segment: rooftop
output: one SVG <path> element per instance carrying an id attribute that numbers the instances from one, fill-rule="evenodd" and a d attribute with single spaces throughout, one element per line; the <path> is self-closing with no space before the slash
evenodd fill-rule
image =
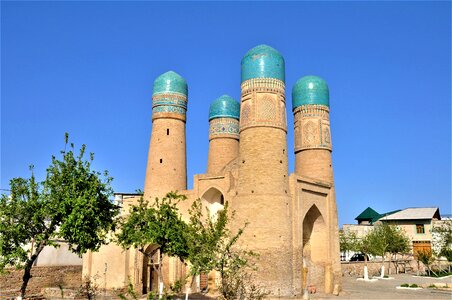
<path id="1" fill-rule="evenodd" d="M 441 219 L 440 217 L 439 208 L 437 207 L 423 207 L 421 208 L 407 208 L 403 210 L 390 214 L 388 214 L 379 219 L 383 221 L 388 220 L 405 220 L 426 219 L 431 219 L 435 218 L 437 219 Z"/>
<path id="2" fill-rule="evenodd" d="M 375 218 L 380 216 L 381 215 L 370 207 L 368 207 L 359 215 L 354 219 L 359 221 L 364 220 L 369 220 L 369 221 Z"/>

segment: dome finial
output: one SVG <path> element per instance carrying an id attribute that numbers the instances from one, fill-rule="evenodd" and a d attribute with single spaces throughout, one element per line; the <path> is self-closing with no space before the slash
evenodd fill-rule
<path id="1" fill-rule="evenodd" d="M 292 90 L 292 99 L 293 109 L 303 105 L 323 105 L 329 107 L 329 89 L 326 81 L 319 77 L 315 76 L 306 76 L 299 79 L 295 84 Z"/>
<path id="2" fill-rule="evenodd" d="M 209 121 L 215 118 L 233 118 L 239 120 L 240 112 L 240 104 L 235 100 L 231 97 L 227 95 L 222 95 L 211 103 L 209 111 Z"/>
<path id="3" fill-rule="evenodd" d="M 243 82 L 249 79 L 256 78 L 273 78 L 278 79 L 284 82 L 285 80 L 285 66 L 284 59 L 280 53 L 276 50 L 268 45 L 258 45 L 247 52 L 243 58 L 241 62 L 241 81 Z"/>
<path id="4" fill-rule="evenodd" d="M 180 75 L 173 71 L 169 71 L 162 74 L 154 80 L 153 90 L 153 94 L 164 93 L 178 93 L 182 94 L 186 96 L 188 95 L 188 88 L 187 83 L 184 78 L 180 76 Z"/>

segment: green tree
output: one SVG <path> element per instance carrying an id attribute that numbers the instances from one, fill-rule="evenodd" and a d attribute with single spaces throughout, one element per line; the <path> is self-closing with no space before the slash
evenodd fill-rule
<path id="1" fill-rule="evenodd" d="M 219 273 L 221 279 L 220 290 L 222 299 L 236 299 L 240 296 L 244 299 L 261 299 L 268 293 L 253 282 L 252 271 L 256 270 L 253 262 L 258 256 L 251 251 L 247 251 L 241 250 L 237 247 L 237 243 L 245 228 L 246 224 L 234 233 L 230 231 L 229 226 L 230 222 L 234 219 L 235 212 L 230 213 L 228 203 L 226 202 L 223 210 L 218 211 L 214 216 L 210 212 L 206 207 L 204 215 L 202 204 L 198 198 L 192 205 L 189 211 L 190 215 L 189 229 L 187 238 L 188 244 L 188 259 L 191 264 L 190 273 L 194 276 L 203 273 L 208 273 L 213 270 Z"/>
<path id="2" fill-rule="evenodd" d="M 348 253 L 350 251 L 356 252 L 360 252 L 359 245 L 360 241 L 358 237 L 356 233 L 357 232 L 340 230 L 339 233 L 340 251 Z"/>
<path id="3" fill-rule="evenodd" d="M 153 258 L 154 254 L 159 253 L 158 267 L 152 262 L 153 269 L 158 273 L 159 284 L 163 282 L 162 265 L 163 255 L 175 256 L 180 258 L 182 261 L 186 259 L 188 255 L 186 236 L 187 225 L 182 219 L 177 206 L 179 202 L 186 199 L 185 195 L 180 195 L 174 192 L 170 192 L 163 198 L 156 198 L 152 204 L 142 198 L 137 205 L 131 206 L 130 213 L 121 219 L 119 231 L 116 235 L 117 243 L 125 249 L 127 249 L 133 246 L 146 256 L 153 262 Z M 150 245 L 156 246 L 151 253 L 147 253 L 146 249 Z"/>
<path id="4" fill-rule="evenodd" d="M 359 240 L 358 241 L 356 245 L 356 250 L 364 254 L 366 264 L 367 266 L 368 256 L 369 255 L 371 255 L 373 251 L 372 250 L 372 241 L 369 237 L 368 234 L 361 239 Z"/>
<path id="5" fill-rule="evenodd" d="M 210 211 L 206 208 L 206 215 L 204 215 L 201 200 L 197 199 L 191 206 L 189 210 L 190 220 L 187 234 L 188 250 L 188 259 L 190 262 L 190 274 L 194 276 L 203 273 L 207 273 L 216 268 L 221 245 L 224 241 L 225 237 L 229 235 L 230 233 L 227 226 L 229 222 L 228 213 L 228 203 L 225 203 L 224 209 L 217 212 L 215 216 L 211 215 Z"/>
<path id="6" fill-rule="evenodd" d="M 355 237 L 357 236 L 352 234 L 352 240 L 353 242 L 349 245 L 352 245 L 351 249 L 349 250 L 359 252 L 364 254 L 365 263 L 364 270 L 364 278 L 365 280 L 369 280 L 368 273 L 368 256 L 371 252 L 371 242 L 367 235 L 360 239 Z"/>
<path id="7" fill-rule="evenodd" d="M 69 249 L 76 254 L 80 255 L 89 250 L 98 250 L 101 245 L 106 243 L 107 233 L 115 227 L 114 217 L 118 214 L 118 209 L 109 199 L 112 194 L 110 183 L 112 179 L 106 171 L 102 174 L 90 168 L 94 157 L 91 152 L 89 159 L 85 158 L 85 145 L 82 145 L 78 155 L 74 156 L 74 145 L 70 144 L 70 149 L 66 151 L 68 143 L 68 135 L 66 132 L 65 141 L 65 150 L 61 151 L 62 160 L 53 156 L 44 181 L 40 183 L 36 181 L 32 166 L 30 179 L 15 178 L 10 181 L 10 195 L 3 194 L 0 198 L 0 271 L 11 266 L 24 269 L 23 281 L 20 291 L 20 297 L 24 297 L 27 285 L 31 277 L 31 270 L 34 263 L 45 246 L 59 247 L 54 239 L 64 239 L 69 245 Z"/>
<path id="8" fill-rule="evenodd" d="M 443 220 L 439 225 L 433 226 L 432 230 L 432 234 L 434 241 L 433 249 L 436 256 L 444 256 L 447 258 L 448 262 L 452 262 L 452 220 Z"/>
<path id="9" fill-rule="evenodd" d="M 369 244 L 369 253 L 373 255 L 382 257 L 382 269 L 381 276 L 384 277 L 384 262 L 386 254 L 389 253 L 395 254 L 400 253 L 404 253 L 408 252 L 409 248 L 409 238 L 400 230 L 396 226 L 385 223 L 382 223 L 373 227 L 375 228 L 366 235 L 366 239 Z"/>

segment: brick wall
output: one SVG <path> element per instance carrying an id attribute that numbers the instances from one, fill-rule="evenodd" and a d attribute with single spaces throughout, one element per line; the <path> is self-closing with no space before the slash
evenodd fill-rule
<path id="1" fill-rule="evenodd" d="M 363 276 L 364 267 L 367 263 L 359 261 L 360 262 L 341 262 L 342 272 L 342 276 Z M 380 276 L 381 268 L 381 262 L 367 262 L 368 272 L 369 276 Z M 418 268 L 416 261 L 412 260 L 405 264 L 405 269 L 400 263 L 399 270 L 400 273 L 416 273 Z M 396 266 L 392 261 L 390 264 L 386 260 L 384 264 L 385 268 L 385 275 L 388 275 L 388 265 L 390 265 L 389 270 L 389 274 L 396 274 Z M 420 264 L 420 271 L 423 272 L 424 270 L 423 266 L 424 265 Z"/>
<path id="2" fill-rule="evenodd" d="M 82 282 L 82 266 L 36 266 L 33 267 L 31 272 L 32 276 L 28 284 L 26 295 L 28 296 L 40 294 L 42 288 L 47 287 L 56 287 L 60 286 L 64 288 L 78 288 Z M 7 273 L 0 275 L 0 298 L 7 296 L 16 296 L 22 283 L 23 270 L 10 269 Z"/>

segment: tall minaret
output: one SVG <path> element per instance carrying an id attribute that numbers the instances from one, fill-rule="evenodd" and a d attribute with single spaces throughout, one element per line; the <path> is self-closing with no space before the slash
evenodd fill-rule
<path id="1" fill-rule="evenodd" d="M 318 285 L 323 282 L 324 291 L 331 294 L 334 288 L 341 286 L 341 267 L 339 259 L 339 245 L 338 222 L 332 163 L 332 147 L 329 114 L 329 88 L 324 80 L 315 76 L 307 76 L 298 80 L 293 87 L 292 96 L 294 119 L 295 157 L 295 173 L 300 176 L 322 181 L 329 187 L 329 191 L 325 198 L 319 199 L 313 203 L 301 201 L 301 209 L 304 215 L 303 228 L 303 250 L 304 258 L 311 261 L 311 274 L 309 280 L 314 284 Z M 305 200 L 302 194 L 301 199 Z"/>
<path id="2" fill-rule="evenodd" d="M 238 157 L 239 149 L 239 126 L 240 104 L 228 95 L 223 95 L 211 103 L 209 111 L 209 121 L 210 125 L 209 136 L 209 150 L 208 159 L 207 174 L 215 174 L 221 171 L 229 162 Z"/>
<path id="3" fill-rule="evenodd" d="M 237 195 L 232 202 L 231 207 L 238 212 L 235 226 L 243 225 L 243 221 L 248 221 L 250 225 L 245 229 L 242 244 L 260 254 L 260 267 L 257 276 L 257 280 L 263 283 L 273 296 L 292 296 L 292 279 L 288 274 L 292 274 L 292 246 L 290 203 L 288 180 L 288 164 L 286 132 L 285 77 L 285 64 L 282 55 L 276 50 L 266 45 L 260 45 L 248 51 L 241 61 L 241 97 L 239 163 L 239 170 L 237 190 Z"/>
<path id="4" fill-rule="evenodd" d="M 161 75 L 154 81 L 152 102 L 152 129 L 144 189 L 144 194 L 145 198 L 160 196 L 164 196 L 167 192 L 187 189 L 186 146 L 186 120 L 187 100 L 188 90 L 186 81 L 179 75 L 172 70 Z"/>
<path id="5" fill-rule="evenodd" d="M 313 76 L 305 76 L 296 82 L 292 92 L 294 120 L 295 156 L 295 174 L 322 180 L 328 182 L 333 183 L 333 177 L 332 160 L 331 156 L 332 148 L 329 115 L 329 90 L 325 81 L 319 77 Z"/>

